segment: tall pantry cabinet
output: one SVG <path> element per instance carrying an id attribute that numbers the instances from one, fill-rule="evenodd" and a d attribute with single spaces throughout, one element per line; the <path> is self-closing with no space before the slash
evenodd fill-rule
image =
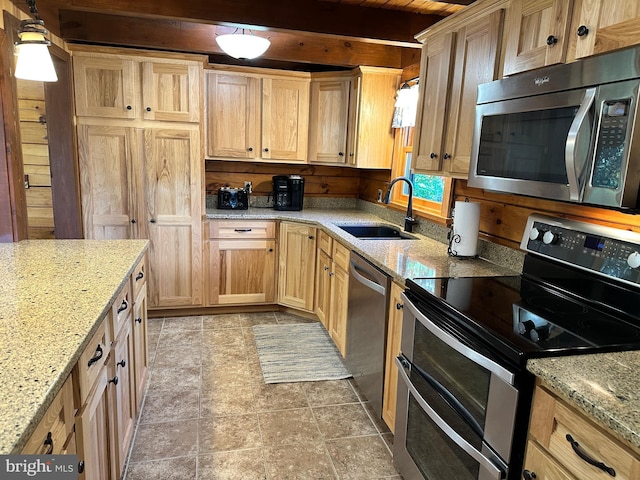
<path id="1" fill-rule="evenodd" d="M 202 272 L 202 215 L 203 201 L 201 187 L 203 171 L 201 133 L 203 61 L 197 57 L 144 54 L 137 55 L 120 50 L 77 47 L 73 52 L 74 77 L 82 206 L 85 238 L 106 239 L 142 238 L 150 240 L 148 267 L 149 272 L 148 301 L 150 307 L 184 307 L 201 305 L 203 301 Z"/>

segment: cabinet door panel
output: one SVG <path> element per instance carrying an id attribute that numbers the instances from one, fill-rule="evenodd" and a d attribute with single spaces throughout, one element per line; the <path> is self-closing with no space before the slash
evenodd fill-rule
<path id="1" fill-rule="evenodd" d="M 337 268 L 335 262 L 333 262 L 331 276 L 331 299 L 329 321 L 330 326 L 329 331 L 331 336 L 343 357 L 346 357 L 347 327 L 348 299 L 348 292 L 349 274 L 340 268 Z"/>
<path id="2" fill-rule="evenodd" d="M 136 100 L 136 95 L 139 90 L 139 75 L 137 71 L 137 63 L 132 60 L 115 57 L 110 58 L 73 56 L 74 74 L 74 87 L 76 102 L 76 112 L 78 116 L 102 117 L 127 119 L 136 117 L 138 108 Z"/>
<path id="3" fill-rule="evenodd" d="M 316 271 L 315 300 L 315 312 L 318 318 L 328 331 L 329 330 L 330 316 L 330 305 L 331 297 L 330 282 L 331 278 L 329 275 L 331 267 L 331 258 L 323 249 L 317 248 Z"/>
<path id="4" fill-rule="evenodd" d="M 402 287 L 396 283 L 392 283 L 389 304 L 389 321 L 387 333 L 387 340 L 385 361 L 384 387 L 382 416 L 388 426 L 393 433 L 395 429 L 395 417 L 397 393 L 398 370 L 394 360 L 400 353 L 401 349 L 401 340 L 403 313 L 401 295 L 403 291 Z"/>
<path id="5" fill-rule="evenodd" d="M 420 94 L 421 102 L 418 107 L 418 115 L 416 129 L 418 134 L 415 138 L 414 152 L 414 168 L 419 171 L 440 171 L 442 164 L 442 152 L 445 124 L 447 113 L 447 101 L 451 69 L 453 49 L 453 33 L 448 33 L 429 42 L 423 48 L 423 56 L 421 68 L 421 78 L 426 78 L 426 81 L 420 83 Z"/>
<path id="6" fill-rule="evenodd" d="M 278 303 L 308 311 L 313 311 L 314 303 L 315 264 L 316 242 L 316 229 L 307 225 L 282 222 L 280 233 Z"/>
<path id="7" fill-rule="evenodd" d="M 210 268 L 210 285 L 209 298 L 211 304 L 229 304 L 270 303 L 275 300 L 275 240 L 211 240 L 209 244 Z"/>
<path id="8" fill-rule="evenodd" d="M 143 62 L 143 118 L 150 120 L 178 121 L 187 122 L 200 122 L 200 98 L 202 67 L 198 65 L 167 63 Z"/>
<path id="9" fill-rule="evenodd" d="M 147 234 L 150 241 L 149 259 L 150 275 L 148 286 L 150 306 L 185 306 L 202 304 L 202 265 L 201 200 L 201 175 L 199 135 L 197 130 L 157 129 L 146 129 L 144 133 L 145 197 L 142 235 Z"/>
<path id="10" fill-rule="evenodd" d="M 265 159 L 284 160 L 305 162 L 307 157 L 309 110 L 309 82 L 301 80 L 287 80 L 266 78 L 262 80 L 263 85 L 262 96 L 262 148 L 261 157 Z"/>
<path id="11" fill-rule="evenodd" d="M 147 320 L 147 296 L 145 287 L 138 295 L 135 299 L 132 322 L 132 332 L 134 347 L 134 374 L 136 406 L 136 412 L 139 410 L 144 396 L 145 387 L 148 371 L 148 344 L 147 329 L 148 325 Z"/>
<path id="12" fill-rule="evenodd" d="M 336 164 L 346 164 L 346 146 L 350 80 L 345 78 L 344 80 L 319 80 L 312 82 L 311 89 L 309 152 L 309 162 Z"/>
<path id="13" fill-rule="evenodd" d="M 132 200 L 130 196 L 130 167 L 132 156 L 132 129 L 123 127 L 79 125 L 78 130 L 78 144 L 81 196 L 85 237 L 92 239 L 123 239 L 132 238 L 132 227 L 131 220 L 135 218 L 131 211 Z"/>

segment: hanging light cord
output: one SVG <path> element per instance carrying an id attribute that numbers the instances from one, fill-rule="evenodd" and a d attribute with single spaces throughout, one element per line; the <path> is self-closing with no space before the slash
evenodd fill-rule
<path id="1" fill-rule="evenodd" d="M 26 3 L 29 8 L 30 13 L 33 15 L 36 20 L 41 20 L 41 18 L 37 9 L 35 0 L 26 0 Z"/>

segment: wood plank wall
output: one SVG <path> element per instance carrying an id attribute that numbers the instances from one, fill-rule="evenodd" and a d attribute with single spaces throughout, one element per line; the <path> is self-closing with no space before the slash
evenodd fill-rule
<path id="1" fill-rule="evenodd" d="M 50 166 L 48 147 L 44 85 L 42 82 L 27 81 L 16 79 L 17 88 L 24 174 L 29 186 L 26 190 L 27 213 L 28 223 L 28 237 L 34 239 L 49 239 L 54 238 L 54 224 Z"/>

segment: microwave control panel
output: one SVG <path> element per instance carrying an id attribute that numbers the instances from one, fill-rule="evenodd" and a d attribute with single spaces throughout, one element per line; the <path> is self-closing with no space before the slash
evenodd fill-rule
<path id="1" fill-rule="evenodd" d="M 603 103 L 599 121 L 599 134 L 597 140 L 595 158 L 591 184 L 595 187 L 616 190 L 620 188 L 622 165 L 627 144 L 627 134 L 630 121 L 631 98 L 626 99 L 608 100 Z"/>
<path id="2" fill-rule="evenodd" d="M 603 276 L 617 279 L 636 286 L 640 285 L 640 234 L 598 225 L 564 219 L 560 219 L 538 215 L 531 215 L 525 228 L 521 248 L 527 251 L 550 258 L 569 265 L 593 272 Z"/>

